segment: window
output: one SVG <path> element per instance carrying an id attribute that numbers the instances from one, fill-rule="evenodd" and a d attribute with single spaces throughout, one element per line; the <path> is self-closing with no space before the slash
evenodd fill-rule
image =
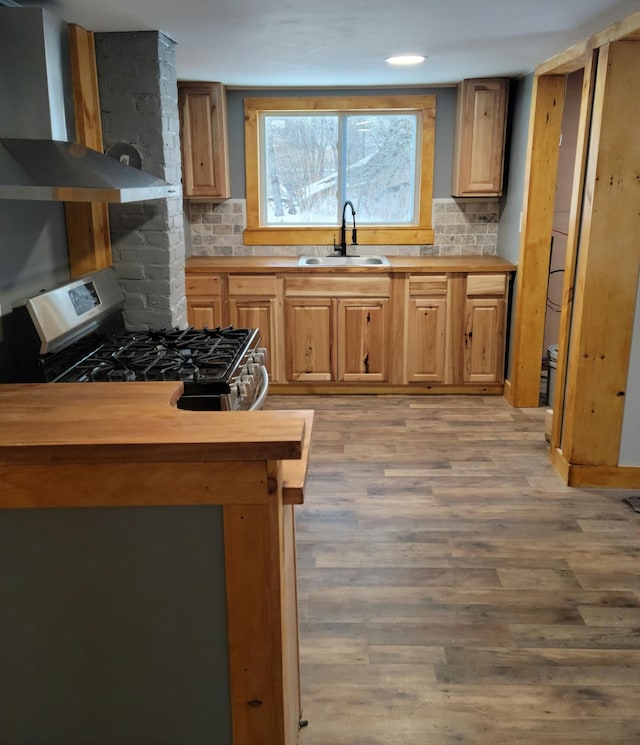
<path id="1" fill-rule="evenodd" d="M 360 244 L 409 244 L 432 243 L 431 208 L 435 111 L 435 96 L 354 96 L 313 98 L 253 98 L 245 100 L 245 149 L 247 196 L 247 227 L 244 244 L 331 244 L 342 219 L 342 206 L 347 199 L 354 203 L 357 213 L 358 235 Z"/>

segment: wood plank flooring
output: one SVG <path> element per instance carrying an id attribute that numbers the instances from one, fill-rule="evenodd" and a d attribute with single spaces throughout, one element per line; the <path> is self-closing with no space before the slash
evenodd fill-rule
<path id="1" fill-rule="evenodd" d="M 301 731 L 301 745 L 638 745 L 640 738 L 640 516 L 621 500 L 628 492 L 566 488 L 549 464 L 542 409 L 512 409 L 499 397 L 443 396 L 272 396 L 268 408 L 314 408 L 316 412 L 306 504 L 296 508 L 303 713 L 310 725 Z"/>

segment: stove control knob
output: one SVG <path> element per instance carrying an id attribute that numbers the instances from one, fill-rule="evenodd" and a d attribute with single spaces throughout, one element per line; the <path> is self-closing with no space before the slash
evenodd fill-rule
<path id="1" fill-rule="evenodd" d="M 239 394 L 244 397 L 248 396 L 252 396 L 255 386 L 255 380 L 250 376 L 246 375 L 242 375 L 238 384 Z"/>
<path id="2" fill-rule="evenodd" d="M 260 373 L 260 364 L 255 362 L 250 362 L 247 366 L 247 370 L 249 375 L 253 378 L 259 377 Z"/>
<path id="3" fill-rule="evenodd" d="M 266 348 L 258 348 L 253 352 L 251 360 L 259 365 L 264 365 L 267 357 L 267 352 Z"/>
<path id="4" fill-rule="evenodd" d="M 238 397 L 242 399 L 248 398 L 250 395 L 251 389 L 249 384 L 243 379 L 236 384 L 237 389 Z"/>

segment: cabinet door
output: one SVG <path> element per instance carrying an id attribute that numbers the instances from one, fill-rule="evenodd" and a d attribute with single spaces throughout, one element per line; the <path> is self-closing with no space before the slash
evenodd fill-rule
<path id="1" fill-rule="evenodd" d="M 452 196 L 500 196 L 502 192 L 502 184 L 507 108 L 508 78 L 497 79 L 468 79 L 461 82 L 458 87 L 452 189 Z"/>
<path id="2" fill-rule="evenodd" d="M 213 298 L 199 297 L 191 298 L 187 297 L 187 313 L 188 323 L 195 328 L 201 328 L 206 327 L 212 329 L 223 324 L 222 317 L 222 306 L 220 298 Z"/>
<path id="3" fill-rule="evenodd" d="M 335 380 L 334 326 L 334 302 L 330 299 L 321 298 L 315 299 L 303 299 L 291 298 L 286 300 L 286 323 L 287 381 L 330 381 Z"/>
<path id="4" fill-rule="evenodd" d="M 278 355 L 275 345 L 277 337 L 275 322 L 277 307 L 277 302 L 275 298 L 229 298 L 229 313 L 230 323 L 237 328 L 256 328 L 260 330 L 262 346 L 266 348 L 268 352 L 266 365 L 272 380 L 278 382 L 277 368 Z"/>
<path id="5" fill-rule="evenodd" d="M 505 316 L 505 298 L 487 298 L 467 297 L 465 307 L 464 350 L 464 383 L 503 383 L 504 336 Z"/>
<path id="6" fill-rule="evenodd" d="M 213 328 L 224 325 L 222 302 L 222 279 L 220 275 L 192 274 L 186 273 L 185 278 L 185 286 L 187 305 L 187 315 L 188 323 L 195 328 Z"/>
<path id="7" fill-rule="evenodd" d="M 407 357 L 407 382 L 427 382 L 440 383 L 444 382 L 445 362 L 446 349 L 445 345 L 446 333 L 446 298 L 425 298 L 409 298 L 407 325 L 408 334 Z"/>
<path id="8" fill-rule="evenodd" d="M 338 380 L 347 382 L 352 381 L 387 381 L 387 299 L 340 299 L 338 303 Z"/>
<path id="9" fill-rule="evenodd" d="M 178 82 L 183 176 L 183 198 L 203 197 L 224 198 L 230 197 L 228 169 L 225 92 L 224 87 L 219 83 L 204 83 Z"/>

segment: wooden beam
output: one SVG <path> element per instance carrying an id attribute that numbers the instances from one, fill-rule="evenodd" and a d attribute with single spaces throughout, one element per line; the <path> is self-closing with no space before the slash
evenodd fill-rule
<path id="1" fill-rule="evenodd" d="M 511 353 L 511 395 L 515 407 L 534 407 L 538 404 L 550 253 L 550 241 L 553 219 L 559 150 L 565 90 L 565 76 L 535 76 L 532 96 L 520 249 L 516 285 L 515 327 Z"/>
<path id="2" fill-rule="evenodd" d="M 563 455 L 571 465 L 617 466 L 619 454 L 640 262 L 640 211 L 640 182 L 638 178 L 638 164 L 640 160 L 640 141 L 637 136 L 637 123 L 640 119 L 640 97 L 633 94 L 635 83 L 640 73 L 640 41 L 620 41 L 605 45 L 599 53 L 586 179 L 568 367 L 562 447 Z"/>
<path id="3" fill-rule="evenodd" d="M 69 27 L 70 37 L 71 67 L 74 96 L 74 104 L 76 131 L 76 141 L 101 153 L 103 149 L 94 39 L 94 34 L 72 23 Z M 112 264 L 108 209 L 105 203 L 65 203 L 65 215 L 67 231 L 67 240 L 71 277 L 75 278 L 106 267 Z"/>
<path id="4" fill-rule="evenodd" d="M 614 23 L 597 33 L 592 37 L 594 46 L 599 47 L 612 42 L 623 40 L 640 40 L 640 11 L 634 13 L 622 20 Z"/>
<path id="5" fill-rule="evenodd" d="M 622 40 L 640 40 L 640 12 L 635 12 L 621 21 L 615 22 L 604 29 L 538 65 L 535 72 L 539 75 L 558 74 L 569 74 L 587 66 L 592 53 L 600 47 L 612 42 Z"/>
<path id="6" fill-rule="evenodd" d="M 535 73 L 540 76 L 547 75 L 567 75 L 585 67 L 590 56 L 593 50 L 593 43 L 589 40 L 585 40 L 565 50 L 552 58 L 541 63 L 536 68 Z"/>
<path id="7" fill-rule="evenodd" d="M 29 509 L 208 505 L 233 503 L 238 504 L 259 500 L 249 489 L 254 483 L 265 483 L 264 462 L 260 461 L 199 462 L 195 468 L 193 462 L 115 463 L 64 463 L 0 464 L 0 509 Z"/>

